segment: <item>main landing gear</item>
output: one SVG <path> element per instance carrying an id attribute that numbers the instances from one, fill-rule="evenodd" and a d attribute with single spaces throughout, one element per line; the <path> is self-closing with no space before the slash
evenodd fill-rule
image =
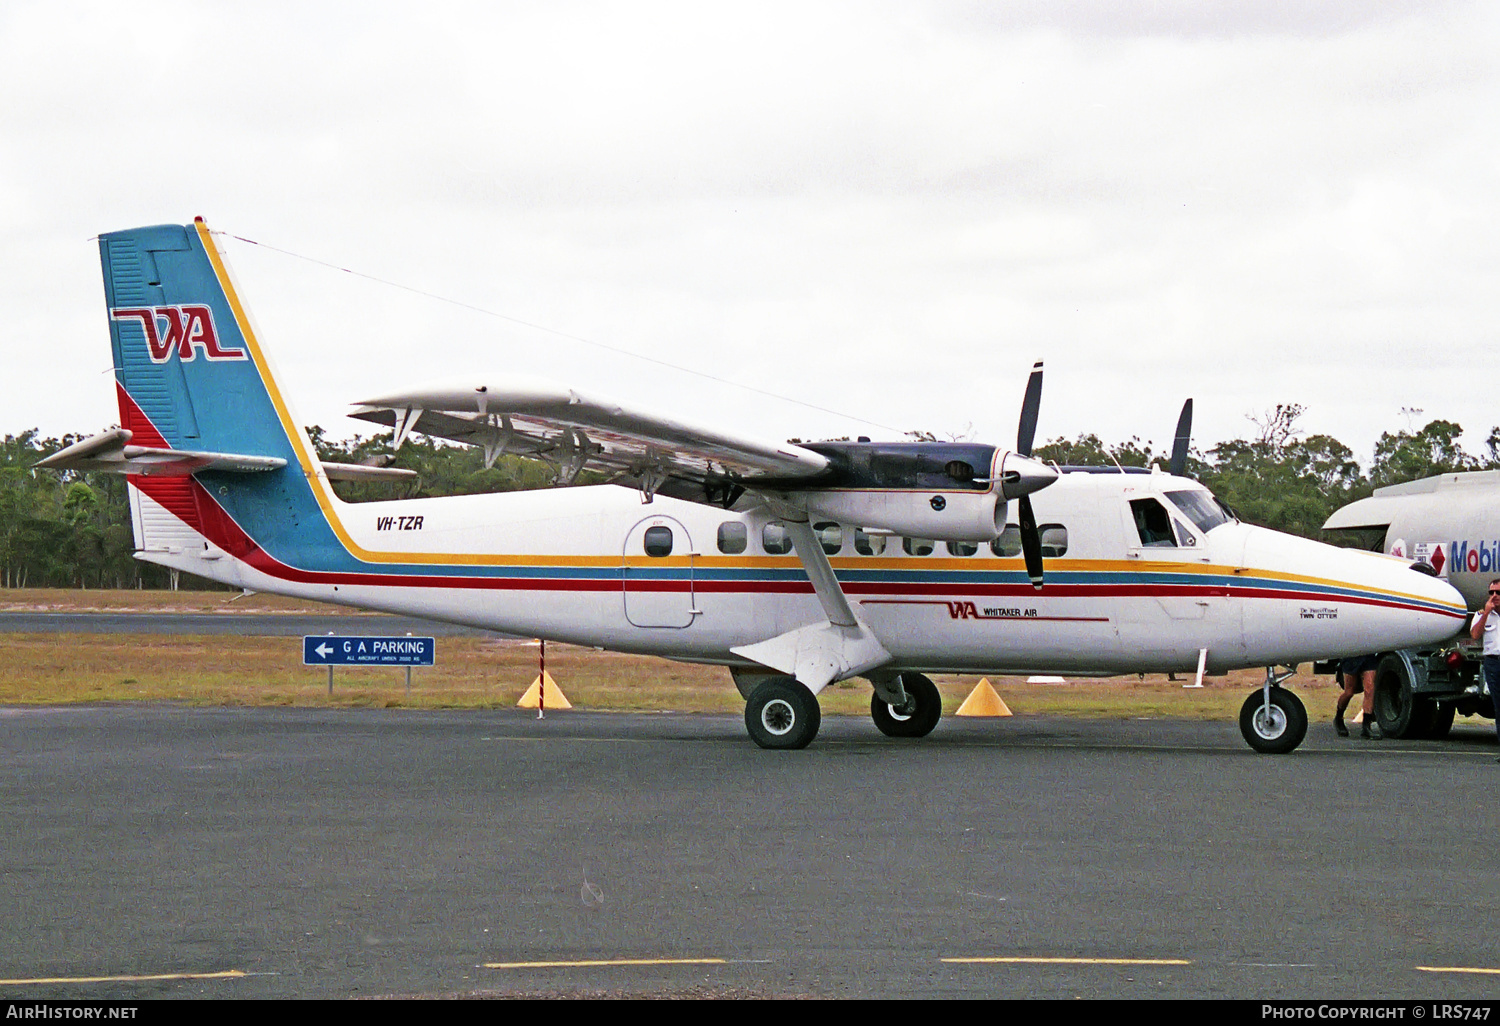
<path id="1" fill-rule="evenodd" d="M 766 749 L 799 749 L 807 746 L 817 734 L 821 720 L 821 712 L 817 699 L 807 687 L 791 676 L 771 677 L 759 684 L 751 694 L 746 707 L 745 720 L 748 732 L 757 745 Z"/>
<path id="2" fill-rule="evenodd" d="M 907 738 L 924 737 L 934 729 L 941 715 L 941 697 L 934 683 L 924 675 L 908 672 L 900 675 L 884 687 L 878 687 L 871 701 L 871 715 L 877 727 L 885 736 Z"/>
<path id="3" fill-rule="evenodd" d="M 817 698 L 807 687 L 793 677 L 784 675 L 767 678 L 751 691 L 745 710 L 745 724 L 751 737 L 762 749 L 803 749 L 816 737 L 821 723 L 821 712 Z M 934 729 L 941 715 L 941 696 L 935 684 L 925 675 L 908 672 L 876 682 L 876 690 L 871 702 L 871 714 L 877 728 L 888 737 L 911 738 L 924 737 Z"/>
<path id="4" fill-rule="evenodd" d="M 1267 754 L 1282 754 L 1294 751 L 1305 737 L 1307 726 L 1307 714 L 1298 696 L 1278 685 L 1295 674 L 1294 668 L 1277 675 L 1273 667 L 1267 667 L 1265 684 L 1248 696 L 1240 711 L 1239 723 L 1242 736 L 1255 751 Z"/>

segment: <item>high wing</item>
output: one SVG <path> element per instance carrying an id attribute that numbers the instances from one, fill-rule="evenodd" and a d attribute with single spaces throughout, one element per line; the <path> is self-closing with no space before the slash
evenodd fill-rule
<path id="1" fill-rule="evenodd" d="M 438 387 L 372 398 L 356 405 L 352 417 L 393 428 L 393 447 L 397 448 L 410 431 L 483 448 L 487 468 L 503 453 L 535 458 L 551 464 L 560 483 L 572 483 L 585 469 L 604 473 L 611 482 L 639 488 L 648 499 L 655 494 L 731 507 L 749 487 L 785 482 L 805 486 L 829 469 L 828 457 L 797 445 L 769 443 L 687 424 L 554 384 L 511 377 L 495 383 Z"/>

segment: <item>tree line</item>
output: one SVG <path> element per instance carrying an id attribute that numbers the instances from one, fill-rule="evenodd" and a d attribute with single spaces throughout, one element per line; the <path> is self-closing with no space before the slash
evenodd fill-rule
<path id="1" fill-rule="evenodd" d="M 1315 539 L 1331 512 L 1381 486 L 1449 472 L 1500 468 L 1500 425 L 1491 429 L 1480 457 L 1460 446 L 1461 425 L 1435 419 L 1419 430 L 1383 432 L 1374 448 L 1368 475 L 1349 448 L 1327 434 L 1306 435 L 1296 426 L 1305 408 L 1285 403 L 1255 419 L 1253 437 L 1233 439 L 1189 454 L 1188 475 L 1201 481 L 1246 522 Z M 125 483 L 121 476 L 102 473 L 57 473 L 34 469 L 34 464 L 79 439 L 76 435 L 43 439 L 35 429 L 7 436 L 0 443 L 0 587 L 164 588 L 173 581 L 167 569 L 135 560 Z M 410 485 L 335 482 L 334 491 L 346 501 L 467 494 L 545 487 L 552 483 L 551 470 L 537 461 L 505 456 L 486 469 L 479 449 L 409 437 L 399 450 L 390 449 L 391 433 L 333 441 L 316 425 L 307 431 L 317 454 L 323 461 L 391 466 L 415 471 L 420 476 Z M 1056 438 L 1034 448 L 1036 457 L 1061 464 L 1146 467 L 1169 457 L 1138 438 L 1110 445 L 1091 433 L 1072 439 Z M 189 586 L 218 586 L 193 579 Z"/>

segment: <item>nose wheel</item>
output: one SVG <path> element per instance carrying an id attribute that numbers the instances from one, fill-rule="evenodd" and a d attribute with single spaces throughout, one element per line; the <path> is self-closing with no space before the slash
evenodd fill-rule
<path id="1" fill-rule="evenodd" d="M 1278 678 L 1268 668 L 1266 684 L 1250 694 L 1240 710 L 1239 723 L 1242 735 L 1253 750 L 1266 754 L 1282 754 L 1290 752 L 1299 746 L 1305 736 L 1307 728 L 1307 716 L 1303 704 L 1294 693 L 1279 686 L 1279 682 L 1293 675 L 1288 673 Z"/>

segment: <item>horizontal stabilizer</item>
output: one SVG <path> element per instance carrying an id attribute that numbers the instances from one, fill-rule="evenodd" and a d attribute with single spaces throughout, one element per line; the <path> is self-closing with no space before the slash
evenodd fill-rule
<path id="1" fill-rule="evenodd" d="M 187 476 L 202 471 L 261 472 L 279 469 L 287 465 L 285 458 L 170 449 L 129 445 L 133 433 L 128 429 L 116 428 L 73 444 L 38 462 L 35 466 L 62 471 L 94 471 L 149 476 Z"/>
<path id="2" fill-rule="evenodd" d="M 348 482 L 410 481 L 419 478 L 418 472 L 406 469 L 363 465 L 322 462 L 321 466 L 328 480 Z"/>

